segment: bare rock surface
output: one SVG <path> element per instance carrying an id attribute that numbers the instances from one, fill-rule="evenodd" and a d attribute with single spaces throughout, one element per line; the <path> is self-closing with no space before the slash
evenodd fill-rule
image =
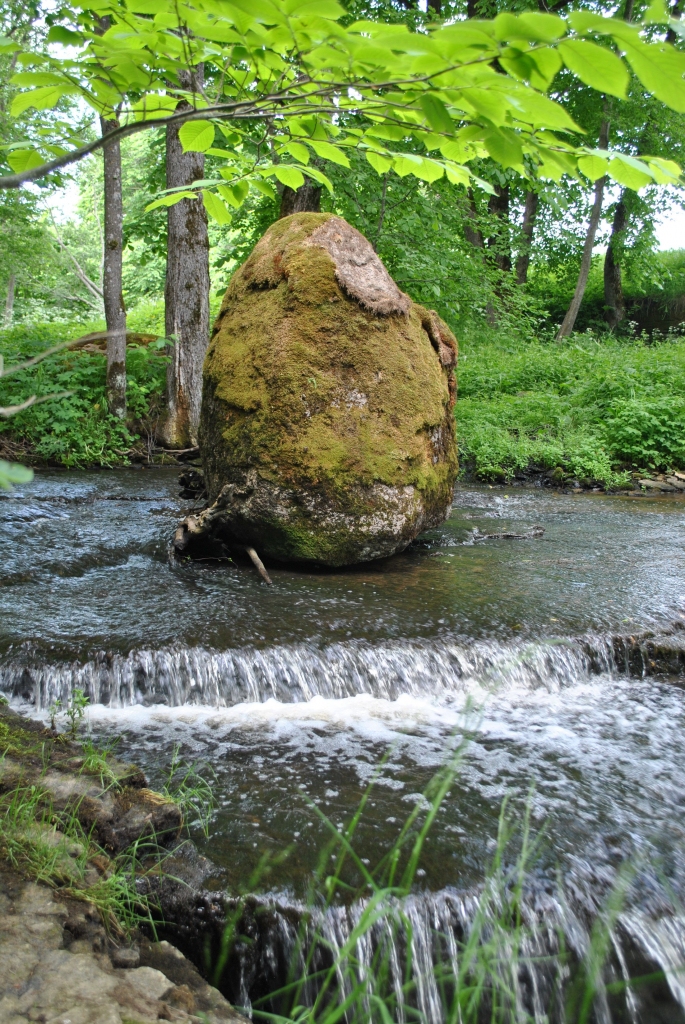
<path id="1" fill-rule="evenodd" d="M 87 904 L 61 900 L 50 888 L 24 880 L 5 869 L 0 872 L 0 1024 L 150 1024 L 159 1020 L 213 1024 L 245 1021 L 216 990 L 206 983 L 188 960 L 169 943 L 141 941 L 136 948 L 116 947 L 100 923 L 96 910 Z"/>

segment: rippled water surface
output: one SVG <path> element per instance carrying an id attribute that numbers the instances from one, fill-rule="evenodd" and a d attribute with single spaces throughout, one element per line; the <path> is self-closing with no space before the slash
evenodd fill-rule
<path id="1" fill-rule="evenodd" d="M 612 656 L 611 635 L 667 625 L 685 611 L 685 499 L 569 495 L 537 490 L 459 488 L 450 520 L 394 559 L 341 572 L 319 573 L 272 567 L 273 588 L 266 588 L 249 564 L 200 563 L 170 567 L 166 551 L 174 526 L 191 505 L 178 499 L 175 471 L 40 474 L 32 485 L 0 500 L 5 543 L 0 578 L 0 687 L 38 708 L 82 685 L 91 695 L 90 727 L 99 737 L 120 734 L 119 752 L 143 765 L 157 783 L 175 744 L 187 758 L 212 765 L 218 808 L 203 848 L 222 870 L 228 891 L 243 888 L 263 851 L 290 854 L 261 879 L 260 888 L 292 902 L 302 895 L 327 832 L 317 808 L 336 828 L 346 823 L 372 778 L 376 784 L 356 839 L 359 854 L 373 864 L 390 845 L 433 774 L 462 743 L 461 765 L 427 845 L 417 887 L 426 914 L 439 894 L 477 889 L 487 871 L 504 798 L 520 820 L 528 803 L 540 844 L 534 875 L 539 892 L 554 893 L 560 877 L 573 905 L 589 913 L 605 900 L 622 864 L 635 871 L 624 915 L 624 933 L 671 971 L 685 961 L 685 929 L 671 899 L 684 900 L 685 694 L 679 679 L 630 678 Z M 474 541 L 474 534 L 522 533 L 544 526 L 542 539 Z M 668 983 L 675 1002 L 663 1020 L 682 1020 L 674 1006 L 685 997 L 673 972 Z"/>

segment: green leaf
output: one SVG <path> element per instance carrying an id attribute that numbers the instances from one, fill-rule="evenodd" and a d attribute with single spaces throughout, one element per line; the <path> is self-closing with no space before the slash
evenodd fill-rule
<path id="1" fill-rule="evenodd" d="M 346 14 L 345 9 L 333 0 L 286 0 L 284 7 L 288 14 L 295 14 L 299 17 L 319 17 L 337 21 Z"/>
<path id="2" fill-rule="evenodd" d="M 215 130 L 214 126 L 211 122 L 204 120 L 198 120 L 194 121 L 188 121 L 183 124 L 179 130 L 179 138 L 183 147 L 184 152 L 205 152 L 212 147 L 215 135 Z"/>
<path id="3" fill-rule="evenodd" d="M 10 112 L 13 117 L 17 117 L 33 106 L 38 111 L 55 107 L 63 95 L 77 91 L 74 87 L 67 85 L 56 86 L 52 85 L 35 89 L 29 92 L 17 94 L 12 101 Z"/>
<path id="4" fill-rule="evenodd" d="M 0 488 L 7 490 L 11 489 L 13 484 L 18 484 L 27 483 L 32 480 L 34 475 L 32 470 L 19 464 L 14 464 L 0 459 Z"/>
<path id="5" fill-rule="evenodd" d="M 453 134 L 455 130 L 455 125 L 444 103 L 439 97 L 432 93 L 427 92 L 422 94 L 419 100 L 421 106 L 431 128 L 436 132 L 446 134 Z"/>
<path id="6" fill-rule="evenodd" d="M 277 199 L 277 193 L 271 185 L 263 179 L 256 176 L 251 182 L 256 189 L 264 195 L 273 200 Z"/>
<path id="7" fill-rule="evenodd" d="M 653 24 L 668 25 L 670 20 L 670 15 L 663 0 L 652 0 L 642 19 L 644 24 Z"/>
<path id="8" fill-rule="evenodd" d="M 249 182 L 242 180 L 229 185 L 217 185 L 217 191 L 229 204 L 235 208 L 239 208 L 243 203 L 249 192 Z"/>
<path id="9" fill-rule="evenodd" d="M 635 44 L 621 43 L 622 47 L 633 70 L 646 89 L 667 106 L 681 113 L 685 112 L 685 53 L 676 50 L 671 44 L 647 44 L 639 42 Z"/>
<path id="10" fill-rule="evenodd" d="M 283 146 L 282 150 L 288 153 L 301 163 L 304 164 L 309 164 L 310 155 L 308 149 L 304 144 L 296 142 L 291 142 Z"/>
<path id="11" fill-rule="evenodd" d="M 445 170 L 448 180 L 453 184 L 468 186 L 470 179 L 470 174 L 467 168 L 447 160 L 445 163 Z"/>
<path id="12" fill-rule="evenodd" d="M 186 198 L 193 199 L 197 199 L 197 193 L 189 191 L 181 191 L 167 194 L 152 202 L 145 207 L 145 213 L 160 207 L 168 207 L 172 206 Z"/>
<path id="13" fill-rule="evenodd" d="M 625 99 L 629 82 L 629 74 L 623 62 L 611 51 L 594 43 L 584 40 L 572 39 L 563 41 L 558 44 L 558 50 L 566 66 L 585 84 L 599 91 Z"/>
<path id="14" fill-rule="evenodd" d="M 318 156 L 345 167 L 350 168 L 349 160 L 345 153 L 341 151 L 338 147 L 330 143 L 311 139 L 307 139 L 308 143 Z"/>
<path id="15" fill-rule="evenodd" d="M 18 174 L 42 166 L 46 161 L 35 149 L 18 149 L 10 152 L 7 157 L 7 161 L 14 172 Z"/>
<path id="16" fill-rule="evenodd" d="M 546 42 L 552 42 L 564 36 L 567 31 L 567 25 L 563 18 L 549 13 L 525 12 L 519 15 L 519 23 L 529 31 L 529 38 L 535 41 Z"/>
<path id="17" fill-rule="evenodd" d="M 308 166 L 305 172 L 307 176 L 315 180 L 324 186 L 330 194 L 333 194 L 334 189 L 331 181 L 320 169 L 314 167 Z"/>
<path id="18" fill-rule="evenodd" d="M 661 158 L 652 158 L 644 158 L 657 184 L 682 184 L 682 170 L 676 162 Z"/>
<path id="19" fill-rule="evenodd" d="M 214 193 L 207 190 L 202 190 L 202 196 L 205 209 L 211 218 L 212 218 L 218 223 L 223 226 L 231 223 L 231 214 L 222 199 Z"/>
<path id="20" fill-rule="evenodd" d="M 274 173 L 278 180 L 286 186 L 296 190 L 304 183 L 304 177 L 301 170 L 291 165 L 277 164 L 274 168 Z"/>
<path id="21" fill-rule="evenodd" d="M 514 133 L 505 129 L 494 129 L 484 133 L 483 142 L 490 156 L 503 167 L 516 169 L 523 173 L 523 153 L 520 141 Z"/>
<path id="22" fill-rule="evenodd" d="M 593 182 L 602 177 L 607 173 L 609 165 L 609 161 L 605 158 L 594 155 L 581 156 L 578 160 L 578 166 L 581 172 Z"/>
<path id="23" fill-rule="evenodd" d="M 379 175 L 387 173 L 392 167 L 393 162 L 392 158 L 370 150 L 366 150 L 366 158 L 368 162 Z"/>
<path id="24" fill-rule="evenodd" d="M 620 184 L 633 190 L 637 191 L 641 188 L 652 183 L 653 179 L 647 166 L 640 161 L 622 154 L 615 156 L 609 164 L 608 174 Z"/>
<path id="25" fill-rule="evenodd" d="M 70 30 L 65 27 L 58 25 L 50 27 L 47 37 L 47 43 L 57 43 L 69 46 L 77 46 L 83 43 L 83 38 L 80 33 Z"/>

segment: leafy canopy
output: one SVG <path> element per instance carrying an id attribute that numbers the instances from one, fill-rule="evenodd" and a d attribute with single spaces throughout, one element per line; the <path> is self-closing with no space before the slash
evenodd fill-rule
<path id="1" fill-rule="evenodd" d="M 681 182 L 679 165 L 663 157 L 637 156 L 582 145 L 582 131 L 565 109 L 546 94 L 563 66 L 592 90 L 625 98 L 631 70 L 651 95 L 675 111 L 685 111 L 685 54 L 666 42 L 657 26 L 680 28 L 655 1 L 641 26 L 579 10 L 565 19 L 549 13 L 501 13 L 491 21 L 474 19 L 411 30 L 405 25 L 362 21 L 343 26 L 344 9 L 334 0 L 195 0 L 174 4 L 167 0 L 93 0 L 62 6 L 48 39 L 69 47 L 68 56 L 18 51 L 12 115 L 53 108 L 66 96 L 78 97 L 104 118 L 121 124 L 107 139 L 170 124 L 179 125 L 183 147 L 214 157 L 215 176 L 186 189 L 163 192 L 150 208 L 201 194 L 209 215 L 225 224 L 252 188 L 273 195 L 273 180 L 297 189 L 308 177 L 331 189 L 324 162 L 348 166 L 350 150 L 361 152 L 374 170 L 433 182 L 445 176 L 452 184 L 492 186 L 475 177 L 470 162 L 485 157 L 527 176 L 559 180 L 565 174 L 592 181 L 606 174 L 629 188 Z M 48 161 L 49 143 L 11 149 L 7 159 L 15 173 L 0 179 L 0 187 L 16 186 L 79 159 L 105 144 L 101 138 Z M 396 146 L 408 140 L 419 144 L 419 153 Z M 17 45 L 6 39 L 0 49 L 10 53 Z M 204 78 L 193 74 L 203 64 Z"/>

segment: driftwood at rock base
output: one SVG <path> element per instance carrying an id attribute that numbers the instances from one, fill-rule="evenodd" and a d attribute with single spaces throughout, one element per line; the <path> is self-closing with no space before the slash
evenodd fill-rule
<path id="1" fill-rule="evenodd" d="M 246 546 L 245 550 L 257 569 L 260 575 L 268 585 L 272 585 L 272 581 L 267 572 L 262 562 L 254 548 L 249 546 Z"/>

